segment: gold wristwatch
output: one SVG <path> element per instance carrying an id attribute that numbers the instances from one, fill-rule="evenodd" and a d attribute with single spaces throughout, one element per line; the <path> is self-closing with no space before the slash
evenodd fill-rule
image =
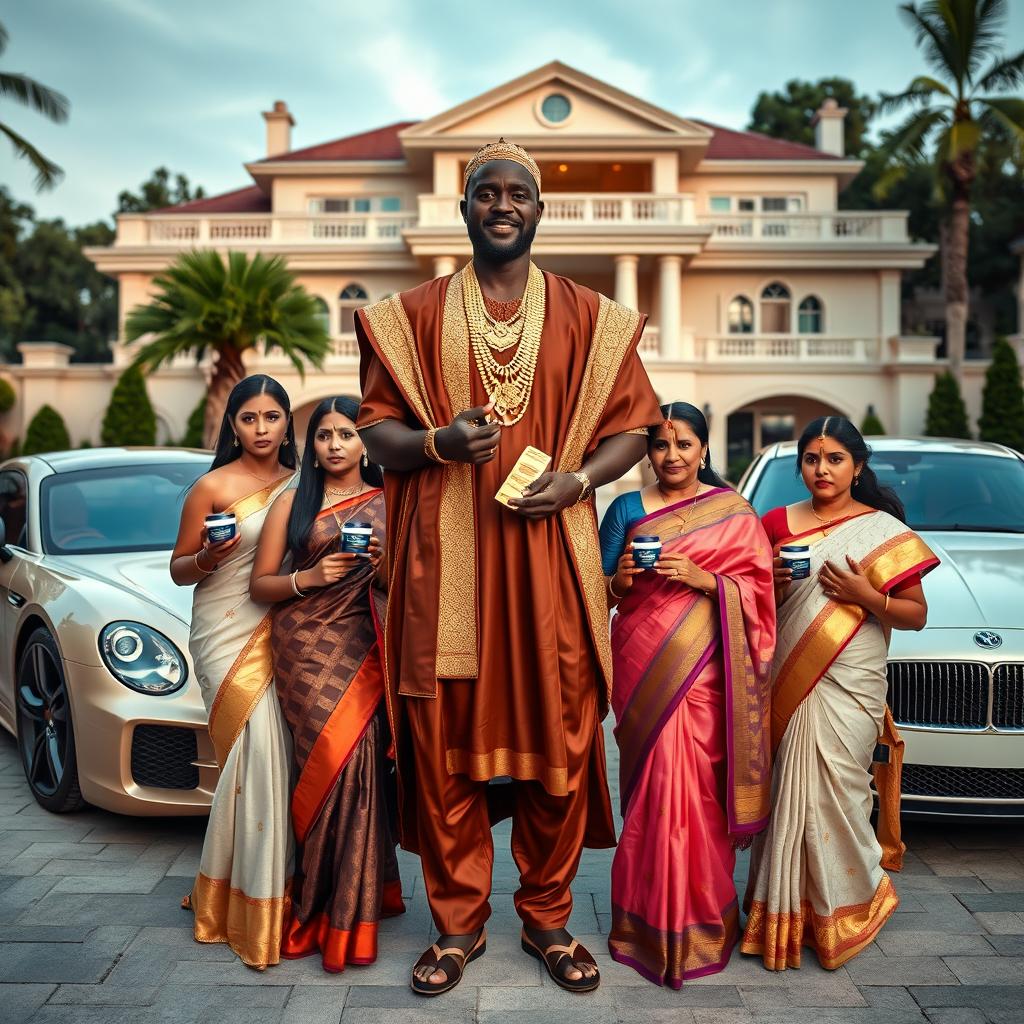
<path id="1" fill-rule="evenodd" d="M 582 502 L 591 496 L 593 492 L 593 487 L 590 479 L 587 473 L 582 470 L 571 473 L 583 486 L 576 503 Z"/>

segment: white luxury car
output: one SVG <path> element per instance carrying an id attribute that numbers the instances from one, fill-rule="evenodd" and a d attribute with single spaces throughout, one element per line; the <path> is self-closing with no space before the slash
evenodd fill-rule
<path id="1" fill-rule="evenodd" d="M 888 665 L 888 701 L 906 745 L 902 784 L 904 813 L 1024 818 L 1024 457 L 1001 445 L 955 440 L 876 437 L 868 439 L 874 453 L 871 464 L 883 484 L 893 488 L 906 506 L 908 525 L 919 533 L 943 563 L 924 579 L 924 588 L 929 607 L 927 627 L 921 632 L 893 632 Z M 807 498 L 796 464 L 796 442 L 769 445 L 751 464 L 738 488 L 760 513 Z"/>

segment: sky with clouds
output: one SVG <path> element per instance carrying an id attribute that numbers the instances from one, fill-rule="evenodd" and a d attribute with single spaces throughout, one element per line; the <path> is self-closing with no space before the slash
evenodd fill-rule
<path id="1" fill-rule="evenodd" d="M 789 78 L 849 77 L 865 92 L 898 91 L 924 67 L 894 0 L 638 0 L 524 0 L 498 5 L 436 0 L 164 0 L 9 0 L 1 16 L 11 37 L 0 64 L 8 72 L 23 72 L 64 93 L 72 103 L 69 123 L 58 126 L 6 100 L 0 101 L 0 118 L 66 169 L 66 179 L 51 193 L 34 194 L 31 171 L 0 138 L 0 180 L 42 215 L 80 224 L 111 215 L 119 190 L 139 184 L 159 164 L 184 173 L 212 194 L 251 183 L 241 164 L 263 155 L 264 125 L 259 113 L 284 98 L 296 119 L 293 146 L 306 146 L 399 120 L 430 116 L 555 58 L 671 111 L 741 128 L 760 89 L 779 89 Z M 1024 47 L 1024 0 L 1010 0 L 1005 48 Z"/>

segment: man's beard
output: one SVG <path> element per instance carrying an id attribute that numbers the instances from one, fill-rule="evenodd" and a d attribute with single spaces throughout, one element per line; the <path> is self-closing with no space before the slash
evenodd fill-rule
<path id="1" fill-rule="evenodd" d="M 467 228 L 474 255 L 485 262 L 498 264 L 512 261 L 520 257 L 530 249 L 537 230 L 537 224 L 525 225 L 511 241 L 505 244 L 496 244 L 485 232 L 481 222 L 476 221 L 468 223 Z"/>

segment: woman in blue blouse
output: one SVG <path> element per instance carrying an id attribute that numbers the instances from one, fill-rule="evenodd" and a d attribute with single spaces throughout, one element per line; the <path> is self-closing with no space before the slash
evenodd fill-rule
<path id="1" fill-rule="evenodd" d="M 768 813 L 769 788 L 766 679 L 774 642 L 775 614 L 771 548 L 751 506 L 717 476 L 710 465 L 707 422 L 699 410 L 686 402 L 661 407 L 665 421 L 649 431 L 648 455 L 658 483 L 615 500 L 601 526 L 602 557 L 611 603 L 619 608 L 612 628 L 614 733 L 620 750 L 620 788 L 624 825 L 612 868 L 611 955 L 656 984 L 679 988 L 684 980 L 723 969 L 738 938 L 738 907 L 732 878 L 736 848 L 762 827 Z M 631 537 L 657 535 L 662 549 L 653 571 L 636 568 L 630 548 Z"/>

